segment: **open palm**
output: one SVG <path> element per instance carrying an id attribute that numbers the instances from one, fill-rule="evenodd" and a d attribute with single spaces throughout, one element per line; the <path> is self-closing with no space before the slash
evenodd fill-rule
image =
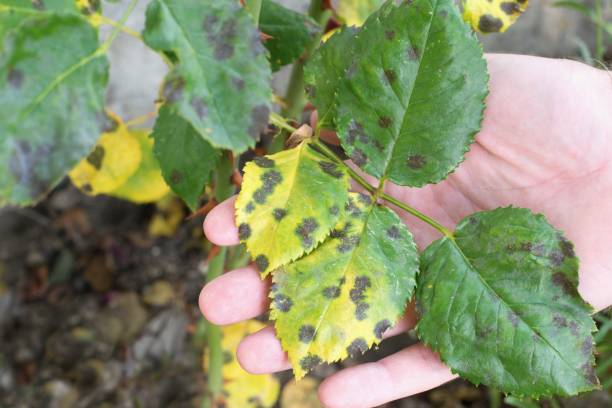
<path id="1" fill-rule="evenodd" d="M 513 204 L 543 213 L 556 228 L 561 229 L 574 244 L 581 261 L 579 290 L 582 296 L 598 310 L 612 304 L 612 238 L 612 75 L 575 62 L 509 55 L 490 55 L 488 61 L 491 78 L 483 126 L 463 164 L 443 182 L 417 189 L 388 185 L 386 192 L 452 228 L 464 217 L 474 212 Z M 422 345 L 415 345 L 374 363 L 364 364 L 343 370 L 326 379 L 320 387 L 319 396 L 326 407 L 371 407 L 432 388 L 453 378 L 453 374 L 439 360 L 436 355 Z M 227 273 L 206 286 L 200 295 L 200 306 L 207 319 L 216 324 L 229 324 L 261 315 L 268 309 L 268 282 L 260 280 L 259 273 L 251 266 Z M 274 334 L 273 328 L 269 327 L 246 338 L 238 348 L 238 359 L 245 369 L 254 373 L 268 373 L 290 368 L 287 358 Z M 219 245 L 238 244 L 238 234 L 234 219 L 234 198 L 216 207 L 207 217 L 204 227 L 207 238 Z M 435 230 L 399 210 L 400 215 L 408 225 L 421 249 L 441 235 Z M 385 338 L 400 333 L 415 325 L 416 317 L 410 307 L 405 318 L 385 333 Z"/>

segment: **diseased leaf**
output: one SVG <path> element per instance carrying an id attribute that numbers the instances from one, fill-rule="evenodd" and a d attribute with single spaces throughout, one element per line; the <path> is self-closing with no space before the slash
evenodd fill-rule
<path id="1" fill-rule="evenodd" d="M 154 151 L 162 170 L 163 177 L 175 193 L 192 209 L 197 208 L 199 198 L 206 184 L 210 181 L 212 173 L 219 161 L 219 152 L 203 139 L 187 121 L 177 114 L 173 113 L 168 107 L 163 106 L 160 110 L 152 136 L 155 141 Z"/>
<path id="2" fill-rule="evenodd" d="M 108 64 L 105 56 L 97 51 L 98 43 L 97 30 L 80 17 L 68 15 L 39 14 L 22 21 L 18 28 L 5 35 L 2 53 L 0 57 L 0 161 L 4 167 L 0 172 L 0 202 L 23 204 L 33 203 L 52 187 L 83 157 L 88 154 L 106 125 L 106 115 L 104 111 L 104 97 L 108 74 Z"/>
<path id="3" fill-rule="evenodd" d="M 481 33 L 504 32 L 517 20 L 526 9 L 528 5 L 528 0 L 463 0 L 463 19 L 470 24 L 473 29 Z"/>
<path id="4" fill-rule="evenodd" d="M 146 15 L 146 27 L 143 33 L 144 42 L 156 51 L 170 53 L 177 58 L 174 66 L 166 77 L 163 89 L 163 97 L 172 111 L 177 113 L 189 122 L 197 132 L 214 146 L 241 152 L 254 145 L 267 125 L 271 102 L 270 68 L 265 51 L 251 17 L 242 9 L 237 1 L 193 0 L 153 0 L 148 7 Z"/>
<path id="5" fill-rule="evenodd" d="M 460 163 L 479 129 L 484 107 L 488 76 L 481 46 L 474 35 L 461 19 L 453 0 L 416 0 L 396 6 L 390 1 L 367 20 L 356 38 L 351 66 L 346 71 L 346 79 L 340 82 L 337 98 L 337 128 L 343 146 L 355 164 L 376 178 L 386 178 L 400 185 L 421 186 L 442 180 Z"/>
<path id="6" fill-rule="evenodd" d="M 363 24 L 366 19 L 384 3 L 384 0 L 339 0 L 336 10 L 339 17 L 343 20 L 346 25 L 355 25 L 359 26 Z"/>
<path id="7" fill-rule="evenodd" d="M 163 179 L 159 163 L 155 158 L 153 152 L 153 141 L 150 136 L 150 131 L 141 129 L 129 131 L 131 137 L 139 143 L 140 153 L 141 159 L 138 167 L 121 186 L 111 192 L 110 195 L 137 203 L 145 203 L 156 202 L 169 194 L 170 189 Z"/>
<path id="8" fill-rule="evenodd" d="M 542 215 L 535 215 L 526 209 L 502 208 L 496 210 L 477 213 L 465 219 L 458 225 L 454 239 L 444 238 L 433 243 L 422 254 L 417 293 L 417 307 L 421 316 L 417 329 L 420 338 L 440 354 L 443 361 L 456 372 L 476 384 L 482 383 L 508 393 L 524 396 L 570 395 L 597 388 L 598 382 L 594 369 L 592 330 L 596 329 L 590 315 L 591 309 L 577 293 L 578 263 L 572 243 L 550 225 Z"/>
<path id="9" fill-rule="evenodd" d="M 304 71 L 305 88 L 311 102 L 317 107 L 318 115 L 318 127 L 334 129 L 334 121 L 336 113 L 336 96 L 340 80 L 345 76 L 345 72 L 348 66 L 353 60 L 353 50 L 355 38 L 359 30 L 355 27 L 346 27 L 334 33 L 328 40 L 317 48 L 305 66 Z"/>
<path id="10" fill-rule="evenodd" d="M 255 320 L 250 320 L 222 327 L 222 346 L 224 357 L 224 362 L 222 372 L 224 382 L 223 391 L 226 398 L 225 405 L 229 408 L 241 408 L 245 407 L 262 408 L 273 407 L 277 401 L 280 389 L 280 382 L 272 375 L 256 375 L 250 374 L 243 370 L 236 359 L 236 350 L 243 338 L 264 328 L 265 324 Z M 209 372 L 206 357 L 203 364 L 204 372 Z"/>
<path id="11" fill-rule="evenodd" d="M 119 117 L 108 111 L 108 130 L 102 134 L 91 152 L 76 165 L 69 173 L 71 180 L 75 186 L 84 192 L 91 195 L 110 193 L 118 188 L 127 181 L 130 176 L 135 173 L 141 162 L 141 148 L 139 142 L 128 130 Z"/>
<path id="12" fill-rule="evenodd" d="M 414 289 L 419 260 L 417 250 L 411 234 L 396 214 L 388 208 L 373 204 L 371 197 L 364 194 L 350 193 L 348 202 L 329 239 L 308 255 L 273 272 L 272 303 L 271 318 L 275 320 L 275 328 L 283 347 L 288 353 L 296 378 L 300 378 L 320 363 L 337 361 L 347 357 L 362 354 L 374 344 L 381 342 L 383 332 L 392 326 L 403 313 Z"/>
<path id="13" fill-rule="evenodd" d="M 344 168 L 335 164 L 316 151 L 307 141 L 295 148 L 265 157 L 259 157 L 245 166 L 242 189 L 236 202 L 236 220 L 239 230 L 240 240 L 245 243 L 257 266 L 264 276 L 273 270 L 309 252 L 327 237 L 336 223 L 341 209 L 346 204 L 348 193 L 348 177 Z"/>
<path id="14" fill-rule="evenodd" d="M 290 64 L 300 57 L 305 51 L 307 46 L 313 39 L 316 34 L 320 29 L 316 21 L 305 15 L 286 8 L 283 6 L 271 0 L 262 0 L 259 22 L 259 26 L 262 32 L 272 37 L 264 41 L 264 45 L 268 50 L 270 54 L 270 61 L 273 72 L 277 70 L 284 65 Z"/>

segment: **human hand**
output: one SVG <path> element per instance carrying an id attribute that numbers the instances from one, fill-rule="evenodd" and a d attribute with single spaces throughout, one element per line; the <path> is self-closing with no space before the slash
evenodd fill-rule
<path id="1" fill-rule="evenodd" d="M 443 182 L 418 189 L 387 185 L 387 193 L 432 217 L 451 229 L 462 218 L 474 212 L 512 204 L 542 213 L 573 242 L 581 261 L 579 292 L 597 311 L 612 304 L 612 250 L 612 163 L 612 75 L 575 62 L 513 55 L 489 55 L 488 60 L 490 76 L 490 89 L 483 125 L 463 164 Z M 371 407 L 430 389 L 455 378 L 432 351 L 421 345 L 415 345 L 379 361 L 345 369 L 326 379 L 320 386 L 319 397 L 326 407 Z M 258 272 L 252 266 L 225 273 L 207 285 L 200 294 L 200 307 L 208 320 L 216 324 L 229 324 L 258 316 L 268 309 L 269 282 L 261 280 Z M 244 339 L 238 349 L 238 360 L 246 370 L 255 373 L 266 373 L 290 369 L 289 363 L 271 326 Z M 234 198 L 217 206 L 207 217 L 204 227 L 207 237 L 216 245 L 234 245 L 238 243 L 238 233 L 234 220 Z M 421 250 L 438 237 L 440 233 L 399 210 L 399 214 L 413 233 Z M 414 309 L 409 307 L 405 317 L 396 326 L 385 333 L 387 337 L 403 332 L 417 323 Z"/>

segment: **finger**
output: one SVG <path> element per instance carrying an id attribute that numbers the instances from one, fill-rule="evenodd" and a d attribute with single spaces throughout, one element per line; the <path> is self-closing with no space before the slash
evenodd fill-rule
<path id="1" fill-rule="evenodd" d="M 237 353 L 237 357 L 240 364 L 245 370 L 253 374 L 259 374 L 272 373 L 289 369 L 291 366 L 286 353 L 284 352 L 272 326 L 269 326 L 244 338 L 238 347 Z M 392 328 L 383 333 L 383 338 L 388 338 L 402 333 L 414 326 L 416 319 L 413 309 L 402 319 Z"/>
<path id="2" fill-rule="evenodd" d="M 235 245 L 239 244 L 239 240 L 238 229 L 235 224 L 235 204 L 236 196 L 233 196 L 214 207 L 208 214 L 204 221 L 203 228 L 206 236 L 208 240 L 217 245 L 226 246 Z"/>
<path id="3" fill-rule="evenodd" d="M 269 303 L 268 293 L 269 289 L 269 280 L 262 281 L 259 272 L 250 266 L 228 272 L 208 283 L 202 290 L 199 297 L 199 304 L 201 311 L 208 321 L 214 324 L 225 325 L 256 317 L 267 310 Z"/>
<path id="4" fill-rule="evenodd" d="M 417 344 L 374 363 L 368 363 L 345 369 L 324 380 L 319 389 L 319 397 L 324 406 L 330 408 L 342 407 L 361 408 L 368 408 L 373 407 L 434 388 L 456 377 L 440 360 L 437 355 L 423 345 Z"/>

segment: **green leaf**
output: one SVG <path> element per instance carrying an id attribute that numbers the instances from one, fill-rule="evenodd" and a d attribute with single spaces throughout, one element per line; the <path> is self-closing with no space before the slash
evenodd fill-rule
<path id="1" fill-rule="evenodd" d="M 293 62 L 303 54 L 308 44 L 312 41 L 316 34 L 320 29 L 317 22 L 305 15 L 286 8 L 270 0 L 264 0 L 262 3 L 259 22 L 259 26 L 262 32 L 272 37 L 263 42 L 270 54 L 270 60 L 273 71 L 278 70 L 281 66 L 289 64 Z"/>
<path id="2" fill-rule="evenodd" d="M 262 131 L 266 128 L 270 109 L 271 91 L 270 83 L 271 73 L 264 48 L 251 18 L 237 1 L 193 0 L 154 0 L 148 7 L 146 14 L 146 27 L 143 34 L 144 41 L 154 50 L 174 55 L 177 60 L 165 79 L 163 97 L 170 108 L 189 122 L 198 133 L 216 147 L 230 149 L 238 153 L 254 146 Z"/>
<path id="3" fill-rule="evenodd" d="M 4 168 L 0 170 L 0 202 L 27 204 L 34 202 L 53 186 L 83 157 L 89 153 L 100 133 L 106 126 L 107 118 L 104 109 L 104 97 L 108 74 L 108 64 L 105 56 L 98 49 L 97 30 L 79 16 L 42 14 L 27 19 L 6 35 L 3 49 L 0 59 L 0 162 Z"/>
<path id="4" fill-rule="evenodd" d="M 23 21 L 28 18 L 38 16 L 43 13 L 62 13 L 78 15 L 83 15 L 89 18 L 92 24 L 99 23 L 100 7 L 100 2 L 96 0 L 0 0 L 0 47 L 1 49 L 3 39 L 7 32 L 17 27 Z"/>
<path id="5" fill-rule="evenodd" d="M 167 106 L 163 106 L 160 111 L 151 137 L 155 140 L 154 151 L 161 168 L 163 177 L 174 192 L 192 209 L 197 208 L 199 198 L 205 186 L 210 181 L 213 171 L 219 162 L 219 152 L 215 149 L 184 119 L 170 110 Z"/>
<path id="6" fill-rule="evenodd" d="M 245 243 L 257 266 L 264 276 L 269 272 L 311 251 L 328 236 L 338 219 L 340 211 L 347 201 L 348 191 L 348 176 L 344 168 L 335 164 L 316 151 L 307 141 L 295 148 L 265 157 L 259 157 L 245 166 L 242 189 L 236 202 L 236 223 L 239 228 L 240 241 Z"/>
<path id="7" fill-rule="evenodd" d="M 591 333 L 597 328 L 590 316 L 591 309 L 577 293 L 578 263 L 572 244 L 541 215 L 535 215 L 526 209 L 502 208 L 496 210 L 477 213 L 464 219 L 458 226 L 454 238 L 444 238 L 435 242 L 424 251 L 421 258 L 421 272 L 418 279 L 417 306 L 421 316 L 417 329 L 420 338 L 441 355 L 442 360 L 455 372 L 476 384 L 481 383 L 518 396 L 570 395 L 597 388 L 599 383 L 594 371 L 593 340 Z"/>
<path id="8" fill-rule="evenodd" d="M 462 3 L 464 11 L 463 18 L 477 31 L 481 33 L 504 32 L 519 18 L 526 9 L 528 5 L 528 0 L 463 0 Z"/>
<path id="9" fill-rule="evenodd" d="M 411 234 L 396 214 L 388 208 L 373 204 L 370 195 L 350 193 L 349 200 L 339 221 L 329 239 L 311 253 L 295 262 L 274 271 L 273 277 L 271 318 L 275 320 L 276 331 L 292 363 L 296 378 L 300 378 L 320 362 L 332 362 L 364 353 L 367 349 L 381 341 L 383 332 L 394 325 L 404 312 L 408 300 L 412 297 L 418 266 L 418 253 Z"/>
<path id="10" fill-rule="evenodd" d="M 396 7 L 392 2 L 388 2 L 366 22 L 356 38 L 352 64 L 346 71 L 346 79 L 341 81 L 338 93 L 337 126 L 342 144 L 354 163 L 373 176 L 387 179 L 401 185 L 420 186 L 442 180 L 460 163 L 479 129 L 484 107 L 488 76 L 481 46 L 475 36 L 462 20 L 453 0 L 415 0 Z"/>
<path id="11" fill-rule="evenodd" d="M 338 15 L 345 24 L 350 25 L 362 25 L 369 16 L 384 3 L 384 0 L 339 0 L 338 5 L 336 10 Z"/>
<path id="12" fill-rule="evenodd" d="M 324 43 L 317 48 L 305 66 L 304 71 L 305 88 L 311 102 L 317 107 L 318 115 L 318 127 L 334 129 L 334 121 L 336 113 L 336 96 L 339 83 L 345 75 L 345 71 L 353 59 L 353 50 L 355 38 L 359 30 L 355 27 L 344 27 L 341 31 L 337 31 Z"/>

